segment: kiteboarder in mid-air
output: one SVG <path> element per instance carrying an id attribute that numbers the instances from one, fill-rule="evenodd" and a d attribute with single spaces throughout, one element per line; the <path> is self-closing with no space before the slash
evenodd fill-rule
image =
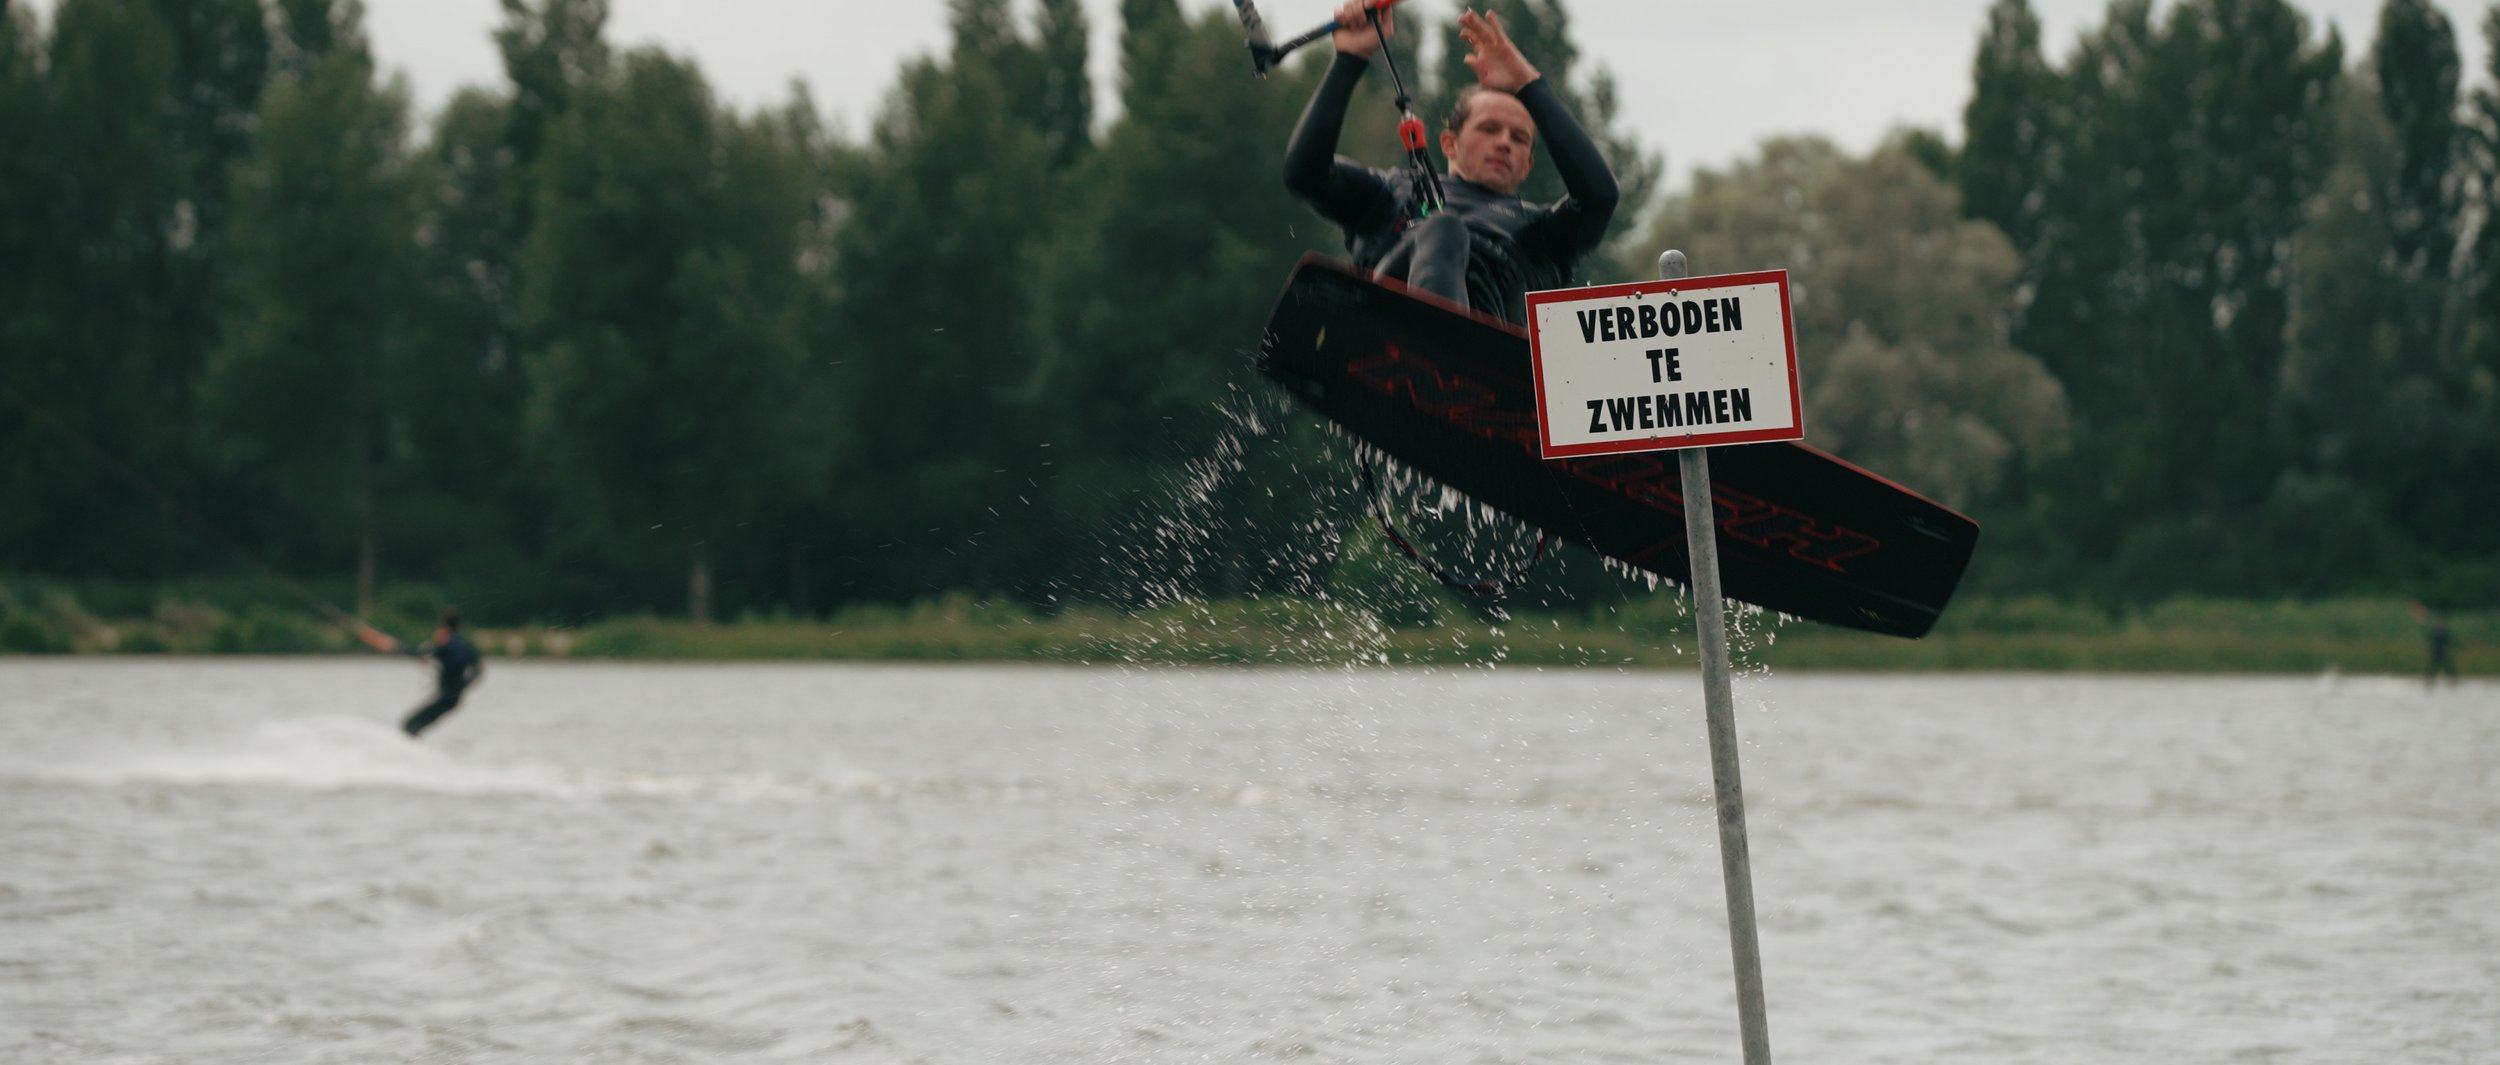
<path id="1" fill-rule="evenodd" d="M 1374 170 L 1334 154 L 1353 90 L 1393 28 L 1393 13 L 1377 3 L 1353 0 L 1340 8 L 1331 36 L 1337 55 L 1289 141 L 1284 168 L 1287 189 L 1344 229 L 1353 264 L 1475 310 L 1524 324 L 1525 292 L 1566 286 L 1575 262 L 1601 243 L 1618 201 L 1618 185 L 1596 146 L 1494 16 L 1468 11 L 1459 16 L 1460 35 L 1472 52 L 1464 59 L 1479 80 L 1461 92 L 1438 138 L 1450 172 L 1445 182 L 1427 170 Z M 1532 148 L 1540 133 L 1569 194 L 1550 205 L 1525 202 L 1517 194 L 1533 163 Z M 1413 123 L 1401 131 L 1413 158 L 1421 159 L 1422 129 Z"/>
<path id="2" fill-rule="evenodd" d="M 460 615 L 456 609 L 448 608 L 442 612 L 439 628 L 427 643 L 412 647 L 392 641 L 394 651 L 415 657 L 430 658 L 437 668 L 437 691 L 433 700 L 411 713 L 400 726 L 411 738 L 415 737 L 456 708 L 467 689 L 479 681 L 483 672 L 481 657 L 473 645 L 459 633 Z"/>
<path id="3" fill-rule="evenodd" d="M 1327 38 L 1338 51 L 1287 145 L 1285 186 L 1343 229 L 1351 262 L 1309 254 L 1296 264 L 1260 337 L 1257 365 L 1263 375 L 1356 440 L 1368 509 L 1390 543 L 1452 590 L 1481 594 L 1515 588 L 1554 536 L 1566 536 L 1618 563 L 1676 582 L 1691 581 L 1680 463 L 1647 455 L 1604 455 L 1548 461 L 1543 452 L 1525 294 L 1568 287 L 1575 264 L 1601 244 L 1622 194 L 1601 153 L 1495 17 L 1465 11 L 1457 24 L 1476 82 L 1461 93 L 1437 142 L 1448 164 L 1445 178 L 1389 43 L 1393 0 L 1346 1 L 1330 23 L 1282 41 L 1270 36 L 1255 0 L 1234 0 L 1255 76 L 1268 76 L 1295 50 Z M 1977 523 L 1906 488 L 1792 440 L 1718 449 L 1710 497 L 1718 514 L 1723 589 L 1729 598 L 1813 621 L 1913 639 L 1930 632 L 1964 575 L 1979 539 Z M 1536 549 L 1511 572 L 1478 579 L 1437 563 L 1398 530 L 1374 469 L 1374 456 L 1539 531 Z M 1396 92 L 1403 166 L 1375 170 L 1334 155 L 1357 83 L 1376 61 Z M 1541 142 L 1567 194 L 1551 203 L 1526 203 L 1519 194 Z"/>

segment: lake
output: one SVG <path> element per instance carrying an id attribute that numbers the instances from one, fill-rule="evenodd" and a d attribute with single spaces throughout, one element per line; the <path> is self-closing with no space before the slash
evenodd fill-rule
<path id="1" fill-rule="evenodd" d="M 49 1063 L 266 1062 L 1459 1063 L 1735 1062 L 1739 1053 L 1699 680 L 1693 673 L 1499 669 L 1225 670 L 491 661 L 485 684 L 420 744 L 394 731 L 429 683 L 421 667 L 386 659 L 14 659 L 0 671 L 0 1061 Z M 2500 1061 L 2500 684 L 2426 690 L 2408 678 L 1793 674 L 1737 678 L 1773 1059 L 1801 1063 L 2463 1063 Z"/>

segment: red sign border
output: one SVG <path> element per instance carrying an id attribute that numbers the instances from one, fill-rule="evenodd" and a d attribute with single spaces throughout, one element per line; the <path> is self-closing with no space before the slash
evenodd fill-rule
<path id="1" fill-rule="evenodd" d="M 1792 302 L 1786 269 L 1669 280 L 1665 279 L 1531 292 L 1526 301 L 1540 458 L 1547 460 L 1804 439 L 1804 426 Z M 1670 295 L 1693 291 L 1762 285 L 1775 284 L 1781 303 L 1792 427 L 1587 443 L 1555 446 L 1548 421 L 1545 374 L 1538 309 L 1546 304 L 1585 301 L 1633 295 Z"/>

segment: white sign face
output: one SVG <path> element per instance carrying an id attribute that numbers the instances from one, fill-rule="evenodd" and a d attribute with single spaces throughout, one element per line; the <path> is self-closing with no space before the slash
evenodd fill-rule
<path id="1" fill-rule="evenodd" d="M 1804 435 L 1786 271 L 1771 271 L 1534 292 L 1527 299 L 1542 458 L 1546 459 L 1799 439 Z"/>

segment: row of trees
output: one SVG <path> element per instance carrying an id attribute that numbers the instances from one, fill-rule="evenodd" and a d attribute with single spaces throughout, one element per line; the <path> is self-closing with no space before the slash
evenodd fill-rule
<path id="1" fill-rule="evenodd" d="M 377 72 L 355 0 L 63 0 L 49 26 L 0 4 L 0 263 L 0 571 L 155 582 L 262 558 L 295 575 L 357 574 L 360 601 L 384 578 L 447 586 L 480 616 L 559 618 L 635 610 L 794 610 L 963 590 L 1050 603 L 1320 587 L 1379 575 L 1339 544 L 1356 511 L 1337 446 L 1245 372 L 1259 322 L 1288 262 L 1336 235 L 1280 190 L 1274 160 L 1318 73 L 1313 62 L 1253 80 L 1228 10 L 1122 0 L 1118 106 L 1093 100 L 1079 0 L 951 0 L 951 50 L 903 64 L 883 114 L 859 140 L 821 126 L 807 97 L 755 114 L 722 107 L 694 66 L 656 51 L 611 52 L 604 0 L 504 0 L 504 85 L 466 90 L 417 132 L 404 87 Z M 2143 599 L 2186 590 L 2266 595 L 2492 578 L 2493 522 L 2474 518 L 2499 466 L 2490 291 L 2493 106 L 2461 116 L 2453 32 L 2420 0 L 2391 0 L 2371 57 L 2354 70 L 2281 2 L 2186 0 L 2156 25 L 2148 4 L 2125 0 L 2062 68 L 2044 58 L 2028 4 L 2001 0 L 1981 45 L 1966 137 L 1912 134 L 1863 159 L 1811 140 L 1781 141 L 1634 221 L 1657 192 L 1658 157 L 1618 129 L 1611 85 L 1581 73 L 1562 0 L 1493 4 L 1607 149 L 1626 190 L 1621 262 L 1588 263 L 1593 280 L 1644 275 L 1658 247 L 1684 246 L 1709 270 L 1794 269 L 1815 441 L 1974 511 L 1992 528 L 1975 581 L 1993 588 Z M 1428 25 L 1397 44 L 1433 112 L 1467 79 L 1451 25 Z M 1394 109 L 1372 84 L 1345 142 L 1386 162 Z M 1548 165 L 1527 195 L 1559 196 Z"/>
<path id="2" fill-rule="evenodd" d="M 2482 26 L 2495 65 L 2467 99 L 2454 27 L 2429 0 L 2386 0 L 2367 48 L 2349 65 L 2340 38 L 2317 39 L 2296 9 L 2266 0 L 2177 3 L 2158 21 L 2150 0 L 2119 0 L 2062 66 L 2048 62 L 2028 3 L 1999 0 L 1979 46 L 1965 142 L 1952 167 L 1969 215 L 2000 227 L 2023 258 L 2011 338 L 2065 384 L 2078 420 L 2068 453 L 2038 466 L 2003 512 L 2021 550 L 2064 582 L 2119 594 L 2133 586 L 2307 594 L 2414 586 L 2432 598 L 2500 598 L 2500 521 L 2500 156 L 2500 6 Z"/>

